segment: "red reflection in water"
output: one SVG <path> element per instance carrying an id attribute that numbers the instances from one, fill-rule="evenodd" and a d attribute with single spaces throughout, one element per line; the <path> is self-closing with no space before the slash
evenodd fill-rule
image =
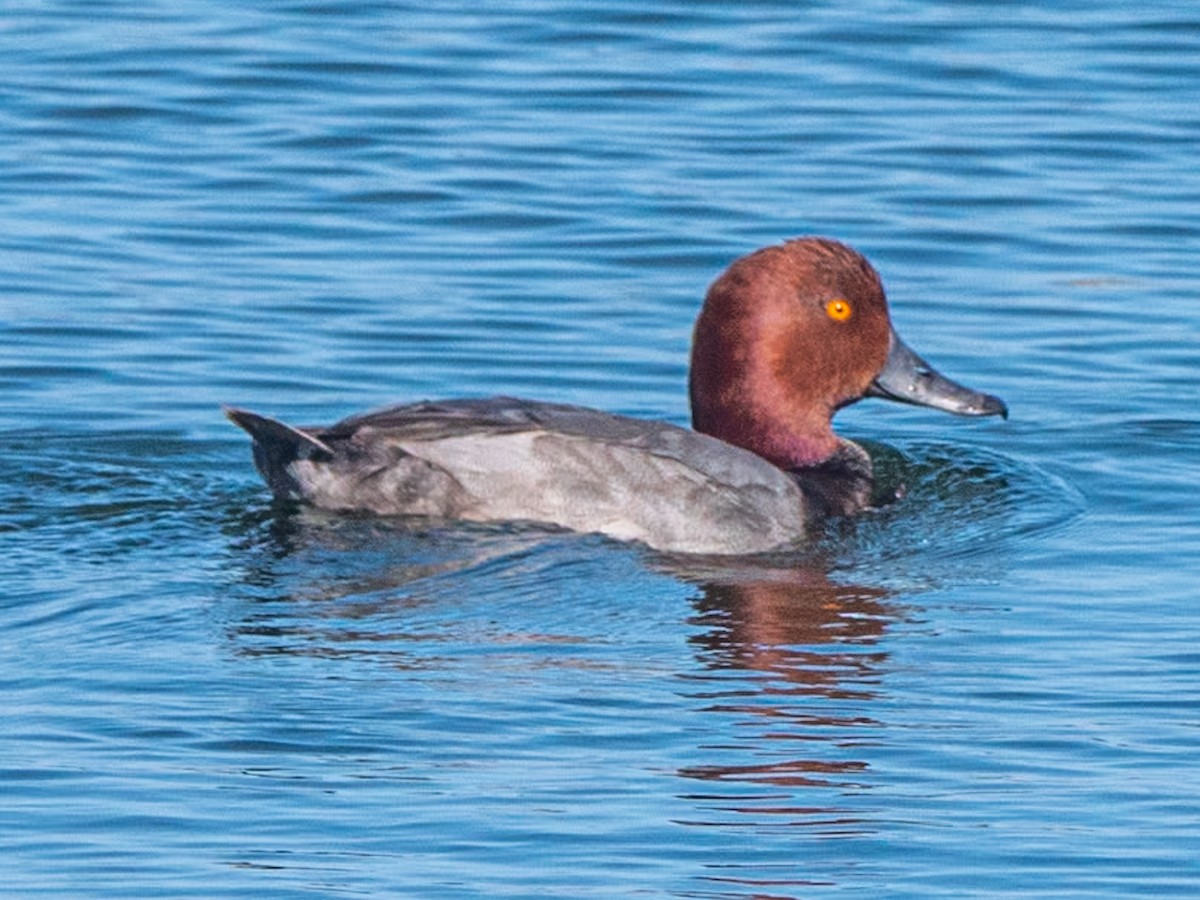
<path id="1" fill-rule="evenodd" d="M 691 640 L 707 673 L 690 696 L 703 702 L 700 711 L 717 717 L 704 732 L 708 742 L 697 747 L 698 755 L 709 759 L 676 770 L 682 778 L 716 785 L 743 786 L 737 793 L 717 791 L 683 795 L 703 814 L 686 824 L 712 827 L 801 828 L 829 837 L 868 834 L 874 829 L 862 812 L 844 804 L 844 799 L 870 790 L 870 764 L 862 750 L 876 743 L 883 725 L 868 712 L 880 694 L 888 654 L 877 646 L 888 625 L 899 616 L 883 588 L 834 583 L 820 569 L 793 568 L 740 573 L 704 580 L 692 622 L 702 630 Z M 723 880 L 748 886 L 769 883 L 727 876 Z"/>

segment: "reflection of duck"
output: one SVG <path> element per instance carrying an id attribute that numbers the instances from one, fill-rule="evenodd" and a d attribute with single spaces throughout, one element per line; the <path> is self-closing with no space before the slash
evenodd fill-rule
<path id="1" fill-rule="evenodd" d="M 860 706 L 873 700 L 887 653 L 873 648 L 896 613 L 885 601 L 888 593 L 880 588 L 834 584 L 820 570 L 798 568 L 709 580 L 697 602 L 697 622 L 707 629 L 692 640 L 701 652 L 701 659 L 722 688 L 701 691 L 708 712 L 736 716 L 742 732 L 737 746 L 767 760 L 748 763 L 746 752 L 735 753 L 732 761 L 696 764 L 680 770 L 680 776 L 701 781 L 747 783 L 790 788 L 809 786 L 855 787 L 868 764 L 865 760 L 845 757 L 840 748 L 853 742 L 855 733 L 878 725 Z M 801 808 L 772 794 L 759 798 L 740 796 L 737 808 L 740 813 L 796 815 Z M 821 823 L 832 815 L 849 828 L 845 813 L 820 804 L 804 808 Z M 749 677 L 727 684 L 725 672 L 747 670 Z M 727 804 L 726 796 L 700 798 Z M 846 713 L 849 704 L 859 704 L 856 712 Z M 809 751 L 800 757 L 794 752 L 800 746 Z M 766 673 L 767 679 L 755 678 L 752 673 Z"/>
<path id="2" fill-rule="evenodd" d="M 947 381 L 904 345 L 892 329 L 881 281 L 869 263 L 852 249 L 827 239 L 807 238 L 763 249 L 735 261 L 710 289 L 695 327 L 690 387 L 694 430 L 575 407 L 503 398 L 413 404 L 352 417 L 327 428 L 297 428 L 251 413 L 230 408 L 229 417 L 253 436 L 256 464 L 277 496 L 300 498 L 322 508 L 476 521 L 527 520 L 638 541 L 665 551 L 732 554 L 766 551 L 803 540 L 807 523 L 826 514 L 852 514 L 870 503 L 871 460 L 857 445 L 834 436 L 830 419 L 837 409 L 870 395 L 972 415 L 1006 414 L 1003 402 Z"/>
<path id="3" fill-rule="evenodd" d="M 838 685 L 846 669 L 861 675 L 882 659 L 881 655 L 853 651 L 829 652 L 828 644 L 859 646 L 874 644 L 895 614 L 881 601 L 888 595 L 884 589 L 834 584 L 816 570 L 788 569 L 791 578 L 707 584 L 698 605 L 700 622 L 713 626 L 695 640 L 705 651 L 709 667 L 750 669 L 769 673 L 796 685 L 811 688 L 812 692 L 845 695 L 849 689 Z"/>

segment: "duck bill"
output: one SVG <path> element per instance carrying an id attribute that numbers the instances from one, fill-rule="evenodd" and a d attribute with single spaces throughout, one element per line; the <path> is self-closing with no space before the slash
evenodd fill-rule
<path id="1" fill-rule="evenodd" d="M 983 416 L 998 415 L 1007 419 L 1008 411 L 1006 404 L 997 397 L 969 389 L 946 378 L 906 345 L 893 330 L 889 354 L 883 369 L 867 390 L 866 396 L 878 397 L 904 403 L 934 408 L 963 416 Z"/>

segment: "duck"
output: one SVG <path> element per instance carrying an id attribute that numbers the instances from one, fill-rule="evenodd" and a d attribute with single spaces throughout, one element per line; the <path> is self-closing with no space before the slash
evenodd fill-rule
<path id="1" fill-rule="evenodd" d="M 225 415 L 252 437 L 254 463 L 276 500 L 302 502 L 323 510 L 444 522 L 526 523 L 640 543 L 663 553 L 738 556 L 778 552 L 805 544 L 818 522 L 871 509 L 873 480 L 871 458 L 860 445 L 833 432 L 834 413 L 868 396 L 974 417 L 1009 416 L 1003 400 L 962 386 L 941 374 L 902 341 L 892 324 L 881 277 L 864 256 L 846 244 L 824 237 L 801 237 L 756 250 L 735 260 L 709 287 L 694 326 L 688 383 L 692 428 L 571 405 L 503 396 L 414 402 L 357 414 L 327 426 L 295 426 L 244 409 L 226 406 Z"/>

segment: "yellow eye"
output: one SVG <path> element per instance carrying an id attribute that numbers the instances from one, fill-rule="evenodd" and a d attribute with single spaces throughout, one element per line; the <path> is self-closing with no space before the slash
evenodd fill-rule
<path id="1" fill-rule="evenodd" d="M 828 316 L 832 319 L 839 322 L 843 322 L 849 319 L 852 314 L 852 308 L 850 304 L 847 300 L 840 298 L 836 298 L 827 302 L 825 308 Z"/>

